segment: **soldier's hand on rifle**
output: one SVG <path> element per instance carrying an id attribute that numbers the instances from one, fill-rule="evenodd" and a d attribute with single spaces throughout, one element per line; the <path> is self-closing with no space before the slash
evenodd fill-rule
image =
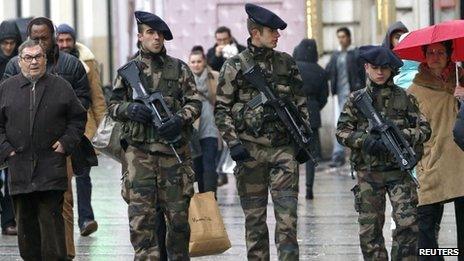
<path id="1" fill-rule="evenodd" d="M 233 160 L 237 162 L 242 162 L 246 161 L 255 160 L 250 154 L 248 150 L 244 147 L 244 145 L 239 143 L 235 145 L 230 148 L 230 155 Z"/>
<path id="2" fill-rule="evenodd" d="M 180 134 L 184 123 L 183 119 L 178 115 L 176 114 L 172 117 L 166 122 L 158 129 L 158 135 L 162 138 L 168 141 L 174 141 Z"/>
<path id="3" fill-rule="evenodd" d="M 151 122 L 152 118 L 151 112 L 149 108 L 142 104 L 134 102 L 135 103 L 130 103 L 128 107 L 127 108 L 127 116 L 130 120 L 146 124 Z"/>
<path id="4" fill-rule="evenodd" d="M 381 139 L 380 136 L 376 135 L 370 135 L 364 140 L 362 148 L 364 152 L 370 155 L 377 156 L 382 155 L 388 152 L 388 151 L 385 145 Z"/>

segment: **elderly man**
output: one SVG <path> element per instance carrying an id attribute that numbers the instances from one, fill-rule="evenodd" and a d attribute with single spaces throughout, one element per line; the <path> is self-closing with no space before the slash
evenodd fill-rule
<path id="1" fill-rule="evenodd" d="M 89 95 L 89 85 L 85 70 L 80 61 L 75 57 L 59 50 L 55 40 L 55 27 L 50 19 L 43 17 L 37 17 L 30 21 L 27 28 L 28 38 L 35 40 L 40 41 L 46 51 L 46 56 L 47 60 L 46 67 L 47 72 L 59 75 L 69 82 L 84 108 L 88 109 L 91 103 Z M 71 165 L 71 161 L 68 157 L 68 189 L 64 195 L 64 209 L 63 213 L 65 221 L 66 235 L 66 241 L 68 256 L 71 260 L 75 255 L 75 250 L 73 234 L 74 225 L 73 208 L 73 198 L 71 182 L 73 173 Z M 14 57 L 8 63 L 3 76 L 4 79 L 20 73 L 20 69 L 18 63 L 19 57 Z"/>
<path id="2" fill-rule="evenodd" d="M 89 82 L 91 104 L 88 113 L 88 120 L 86 126 L 85 135 L 90 141 L 95 134 L 97 128 L 106 113 L 106 105 L 101 84 L 100 75 L 97 62 L 94 55 L 89 48 L 80 43 L 76 42 L 76 33 L 73 28 L 66 24 L 60 24 L 56 30 L 56 39 L 59 49 L 76 57 L 81 61 L 86 71 Z M 95 220 L 91 202 L 92 185 L 90 175 L 91 166 L 82 166 L 77 164 L 73 164 L 73 169 L 76 179 L 76 183 L 78 210 L 78 223 L 81 236 L 87 236 L 98 230 L 98 225 Z"/>
<path id="3" fill-rule="evenodd" d="M 0 162 L 8 161 L 10 176 L 10 190 L 13 200 L 18 229 L 18 242 L 21 257 L 25 260 L 64 260 L 67 256 L 63 216 L 63 194 L 67 189 L 66 155 L 70 154 L 82 137 L 86 120 L 86 112 L 68 82 L 62 78 L 46 72 L 47 60 L 44 49 L 38 41 L 28 40 L 19 47 L 19 65 L 22 72 L 4 81 L 0 86 Z"/>

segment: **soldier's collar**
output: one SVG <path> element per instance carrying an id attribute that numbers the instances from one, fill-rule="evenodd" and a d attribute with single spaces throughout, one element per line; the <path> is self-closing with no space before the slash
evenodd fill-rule
<path id="1" fill-rule="evenodd" d="M 140 54 L 142 58 L 151 60 L 154 63 L 159 66 L 162 66 L 164 63 L 166 55 L 166 48 L 163 46 L 162 50 L 158 53 L 154 53 L 147 51 L 142 47 L 140 49 Z"/>
<path id="2" fill-rule="evenodd" d="M 380 85 L 375 83 L 368 78 L 367 79 L 367 88 L 368 92 L 372 95 L 376 94 L 387 95 L 390 93 L 391 93 L 391 89 L 392 89 L 394 85 L 393 81 L 393 77 L 389 77 L 391 78 L 385 82 L 386 83 Z"/>
<path id="3" fill-rule="evenodd" d="M 251 39 L 252 38 L 248 38 L 247 41 L 248 48 L 253 57 L 258 58 L 264 58 L 264 59 L 272 57 L 274 50 L 266 47 L 257 47 L 252 44 Z"/>

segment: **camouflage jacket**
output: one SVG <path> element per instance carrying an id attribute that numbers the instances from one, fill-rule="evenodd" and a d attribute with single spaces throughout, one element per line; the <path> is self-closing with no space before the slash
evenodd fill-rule
<path id="1" fill-rule="evenodd" d="M 366 90 L 371 96 L 373 100 L 373 106 L 382 117 L 394 123 L 402 132 L 404 137 L 411 145 L 419 156 L 422 156 L 423 147 L 423 143 L 430 138 L 431 130 L 429 124 L 419 110 L 417 101 L 412 95 L 408 94 L 402 88 L 398 87 L 390 80 L 381 87 L 369 81 L 366 88 L 352 93 L 345 105 L 337 123 L 336 136 L 339 143 L 347 147 L 351 148 L 351 163 L 353 168 L 358 171 L 382 171 L 395 170 L 401 168 L 395 161 L 394 156 L 389 153 L 384 155 L 376 156 L 366 154 L 362 149 L 363 143 L 369 134 L 370 128 L 368 121 L 358 109 L 354 103 L 354 97 L 360 92 Z"/>
<path id="2" fill-rule="evenodd" d="M 217 91 L 217 98 L 215 108 L 215 116 L 216 124 L 224 139 L 230 147 L 243 140 L 268 146 L 278 146 L 290 143 L 289 135 L 286 134 L 286 129 L 275 114 L 274 110 L 268 105 L 256 107 L 254 110 L 245 105 L 252 99 L 259 94 L 259 91 L 244 79 L 242 72 L 241 55 L 251 58 L 262 68 L 268 83 L 274 92 L 278 97 L 288 99 L 296 105 L 304 119 L 308 121 L 309 117 L 306 107 L 306 98 L 302 92 L 302 80 L 298 69 L 295 62 L 291 56 L 285 53 L 266 48 L 258 48 L 252 45 L 250 39 L 248 41 L 248 48 L 241 53 L 227 60 L 224 64 L 220 72 Z"/>
<path id="3" fill-rule="evenodd" d="M 186 126 L 181 133 L 183 138 L 176 146 L 181 147 L 185 147 L 190 137 L 192 123 L 199 117 L 201 110 L 201 99 L 196 90 L 195 82 L 192 74 L 188 66 L 183 62 L 167 55 L 165 49 L 161 53 L 156 55 L 140 52 L 134 59 L 142 62 L 143 72 L 144 76 L 142 80 L 145 84 L 147 93 L 151 93 L 160 90 L 171 112 L 176 113 L 182 117 Z M 165 141 L 159 138 L 154 127 L 129 120 L 127 116 L 127 107 L 133 101 L 132 96 L 133 89 L 127 85 L 119 74 L 115 81 L 113 92 L 108 109 L 110 116 L 114 119 L 123 123 L 121 139 L 125 140 L 129 144 L 146 151 L 158 151 L 170 153 L 170 150 Z"/>

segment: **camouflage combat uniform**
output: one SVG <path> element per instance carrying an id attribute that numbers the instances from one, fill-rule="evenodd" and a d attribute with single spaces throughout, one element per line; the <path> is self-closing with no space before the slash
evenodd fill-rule
<path id="1" fill-rule="evenodd" d="M 124 152 L 128 170 L 123 178 L 123 183 L 127 190 L 127 199 L 129 203 L 128 213 L 130 226 L 131 242 L 134 248 L 136 260 L 159 260 L 159 251 L 155 229 L 157 225 L 155 221 L 157 202 L 165 214 L 167 222 L 167 234 L 166 245 L 170 260 L 188 260 L 188 248 L 190 232 L 187 215 L 190 199 L 193 194 L 194 175 L 189 150 L 187 146 L 191 128 L 187 127 L 182 131 L 182 139 L 175 146 L 183 161 L 180 165 L 165 141 L 158 137 L 153 127 L 129 120 L 127 116 L 127 107 L 132 100 L 132 90 L 118 74 L 114 88 L 114 92 L 110 102 L 109 113 L 114 119 L 122 122 L 122 140 L 128 145 Z M 181 61 L 166 55 L 165 48 L 161 53 L 156 55 L 141 52 L 135 59 L 143 63 L 144 80 L 148 94 L 160 89 L 171 112 L 176 113 L 182 117 L 186 126 L 191 126 L 192 122 L 199 117 L 201 109 L 201 101 L 196 91 L 193 75 L 187 65 Z"/>
<path id="2" fill-rule="evenodd" d="M 240 55 L 253 59 L 263 70 L 267 80 L 274 92 L 280 97 L 286 97 L 296 104 L 305 119 L 309 116 L 305 106 L 306 100 L 301 93 L 302 81 L 297 67 L 293 59 L 288 54 L 265 48 L 258 48 L 252 45 L 248 39 L 248 49 L 226 61 L 220 72 L 215 111 L 216 123 L 223 137 L 230 147 L 241 142 L 256 160 L 238 163 L 235 171 L 238 192 L 246 220 L 246 241 L 249 260 L 269 260 L 269 237 L 266 222 L 266 215 L 269 188 L 273 200 L 276 220 L 276 230 L 275 239 L 280 260 L 298 260 L 297 225 L 298 164 L 294 159 L 294 149 L 284 127 L 275 114 L 272 108 L 265 106 L 261 106 L 253 110 L 245 105 L 260 92 L 243 78 Z"/>
<path id="3" fill-rule="evenodd" d="M 358 93 L 366 90 L 372 97 L 374 107 L 383 117 L 392 121 L 402 132 L 407 140 L 420 156 L 422 149 L 422 145 L 430 136 L 431 131 L 428 123 L 419 111 L 417 102 L 414 97 L 408 94 L 402 89 L 395 86 L 391 80 L 381 86 L 368 82 L 368 87 L 351 94 L 338 120 L 336 135 L 339 142 L 352 149 L 351 158 L 352 168 L 357 171 L 358 183 L 352 190 L 355 197 L 355 208 L 359 215 L 358 220 L 360 228 L 359 235 L 362 252 L 365 260 L 388 260 L 382 230 L 384 224 L 385 202 L 385 194 L 388 193 L 393 210 L 392 216 L 396 224 L 396 228 L 393 233 L 393 239 L 391 253 L 391 260 L 416 260 L 418 231 L 417 214 L 417 197 L 416 186 L 407 172 L 401 171 L 393 156 L 388 153 L 379 156 L 369 155 L 362 151 L 363 142 L 369 135 L 369 125 L 367 120 L 357 108 L 354 103 L 354 98 Z"/>

